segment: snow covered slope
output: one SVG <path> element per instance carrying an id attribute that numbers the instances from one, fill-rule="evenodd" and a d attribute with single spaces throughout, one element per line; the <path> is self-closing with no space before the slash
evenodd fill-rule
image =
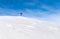
<path id="1" fill-rule="evenodd" d="M 24 17 L 16 16 L 0 16 L 0 39 L 60 39 L 60 31 L 59 27 L 58 27 L 54 24 L 53 23 L 49 23 L 45 21 L 38 20 Z"/>

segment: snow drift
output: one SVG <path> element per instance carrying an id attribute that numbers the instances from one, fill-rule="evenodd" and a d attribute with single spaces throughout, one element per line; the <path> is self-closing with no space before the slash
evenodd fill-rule
<path id="1" fill-rule="evenodd" d="M 29 18 L 18 16 L 0 16 L 0 39 L 60 39 L 60 28 L 59 30 L 60 27 L 57 27 L 55 24 L 44 21 L 39 20 L 35 19 Z"/>

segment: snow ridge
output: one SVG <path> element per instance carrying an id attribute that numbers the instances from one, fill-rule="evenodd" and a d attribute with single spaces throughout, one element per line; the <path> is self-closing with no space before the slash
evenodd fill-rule
<path id="1" fill-rule="evenodd" d="M 56 27 L 56 25 L 49 23 L 48 22 L 35 19 L 25 17 L 17 16 L 0 16 L 0 39 L 60 39 L 59 35 L 60 37 L 60 31 L 58 27 Z"/>

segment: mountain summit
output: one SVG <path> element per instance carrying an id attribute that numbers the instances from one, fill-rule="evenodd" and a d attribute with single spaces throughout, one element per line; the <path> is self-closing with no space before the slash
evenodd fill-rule
<path id="1" fill-rule="evenodd" d="M 48 22 L 35 19 L 25 17 L 17 16 L 0 16 L 0 39 L 60 39 L 60 31 L 58 27 L 55 27 L 55 25 L 51 23 L 48 23 Z"/>

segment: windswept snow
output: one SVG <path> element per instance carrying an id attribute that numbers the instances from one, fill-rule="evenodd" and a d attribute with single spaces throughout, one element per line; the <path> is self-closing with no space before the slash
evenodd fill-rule
<path id="1" fill-rule="evenodd" d="M 0 39 L 60 39 L 60 27 L 57 27 L 57 25 L 53 23 L 45 21 L 35 19 L 29 18 L 18 16 L 0 16 Z"/>

